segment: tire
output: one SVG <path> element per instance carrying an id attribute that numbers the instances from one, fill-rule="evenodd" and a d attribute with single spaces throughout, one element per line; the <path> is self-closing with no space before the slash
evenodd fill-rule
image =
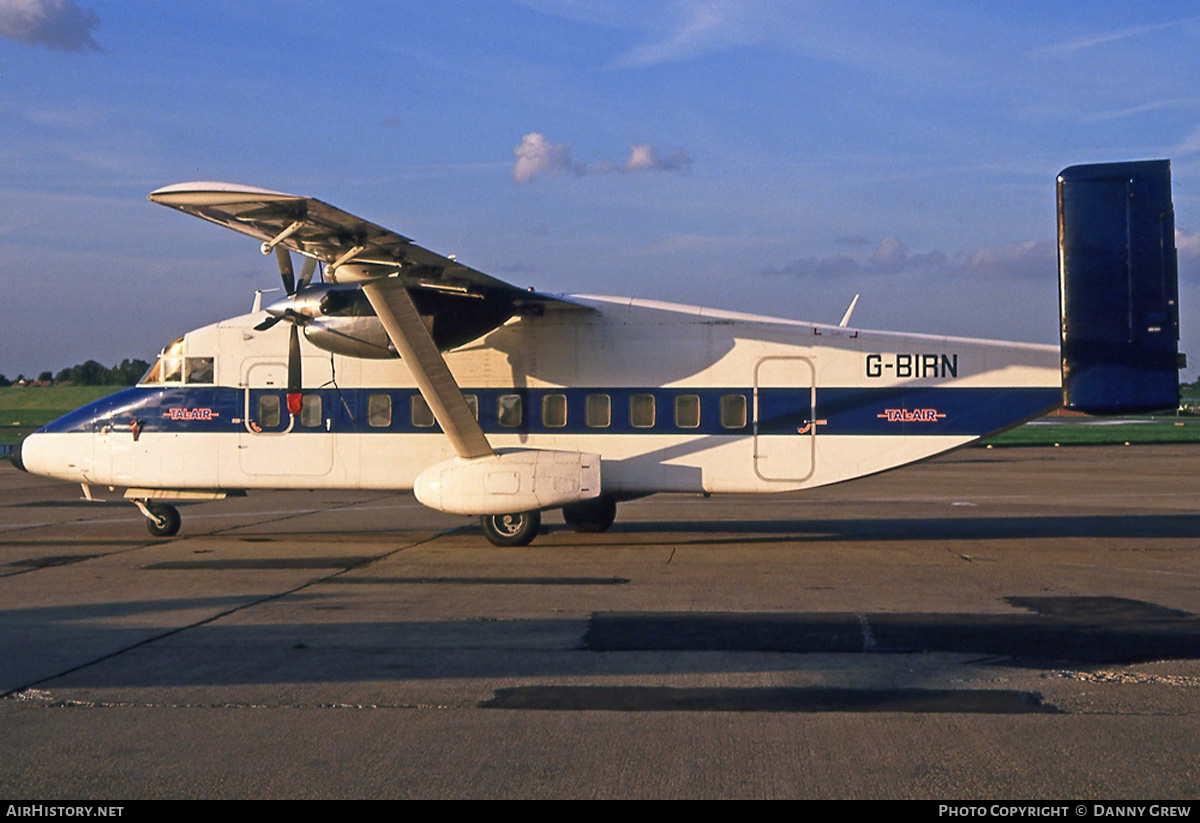
<path id="1" fill-rule="evenodd" d="M 168 537 L 176 535 L 179 531 L 181 526 L 181 517 L 177 509 L 173 506 L 165 504 L 148 504 L 147 508 L 154 518 L 147 518 L 147 529 L 152 536 L 159 537 Z"/>
<path id="2" fill-rule="evenodd" d="M 483 515 L 480 519 L 482 529 L 487 539 L 494 545 L 502 547 L 516 547 L 528 545 L 537 535 L 540 529 L 541 521 L 540 511 L 500 515 Z"/>
<path id="3" fill-rule="evenodd" d="M 567 525 L 577 532 L 584 533 L 603 533 L 611 527 L 615 519 L 617 505 L 614 499 L 607 497 L 602 497 L 597 499 L 568 505 L 562 509 L 562 516 Z"/>

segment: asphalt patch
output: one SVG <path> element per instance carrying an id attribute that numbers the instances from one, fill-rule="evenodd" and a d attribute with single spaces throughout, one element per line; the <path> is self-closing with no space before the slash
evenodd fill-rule
<path id="1" fill-rule="evenodd" d="M 327 581 L 331 583 L 348 584 L 404 585 L 415 584 L 487 585 L 576 586 L 604 586 L 629 584 L 630 580 L 626 578 L 564 577 L 342 577 Z"/>
<path id="2" fill-rule="evenodd" d="M 70 565 L 75 563 L 82 562 L 103 556 L 99 554 L 82 554 L 80 555 L 69 555 L 38 557 L 15 561 L 7 565 L 15 567 L 32 568 L 45 568 Z"/>
<path id="3" fill-rule="evenodd" d="M 336 557 L 278 558 L 246 558 L 167 561 L 152 564 L 142 567 L 148 570 L 305 570 L 350 569 L 379 559 L 373 556 L 353 557 Z"/>
<path id="4" fill-rule="evenodd" d="M 1041 694 L 1011 690 L 869 689 L 772 687 L 740 688 L 687 688 L 620 686 L 615 687 L 550 685 L 497 689 L 492 699 L 479 703 L 480 708 L 580 711 L 670 712 L 691 711 L 803 713 L 854 712 L 1005 714 L 1062 713 L 1056 707 L 1043 703 Z"/>
<path id="5" fill-rule="evenodd" d="M 1005 601 L 1030 611 L 1022 614 L 887 613 L 734 613 L 618 612 L 593 614 L 583 644 L 591 651 L 744 651 L 797 653 L 893 653 L 946 652 L 978 654 L 1026 660 L 1067 661 L 1085 663 L 1132 663 L 1152 660 L 1200 658 L 1200 620 L 1196 615 L 1136 600 L 1102 597 L 1011 597 Z"/>

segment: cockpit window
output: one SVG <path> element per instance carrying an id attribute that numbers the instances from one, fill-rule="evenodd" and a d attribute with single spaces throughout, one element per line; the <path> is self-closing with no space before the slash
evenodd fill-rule
<path id="1" fill-rule="evenodd" d="M 212 385 L 215 381 L 214 357 L 183 357 L 184 339 L 179 338 L 164 349 L 157 360 L 139 382 L 143 384 L 183 383 Z"/>
<path id="2" fill-rule="evenodd" d="M 213 357 L 186 357 L 185 362 L 185 381 L 190 384 L 212 384 L 214 380 Z"/>

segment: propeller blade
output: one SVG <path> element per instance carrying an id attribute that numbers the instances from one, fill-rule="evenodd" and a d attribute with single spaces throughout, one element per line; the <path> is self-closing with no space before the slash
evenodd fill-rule
<path id="1" fill-rule="evenodd" d="M 286 294 L 291 297 L 295 292 L 295 280 L 291 257 L 289 250 L 285 247 L 281 245 L 276 245 L 275 250 L 281 276 Z"/>
<path id="2" fill-rule="evenodd" d="M 269 316 L 254 327 L 256 331 L 265 331 L 271 328 L 283 319 L 283 316 Z"/>
<path id="3" fill-rule="evenodd" d="M 317 259 L 312 257 L 307 257 L 305 260 L 298 285 L 298 289 L 303 289 L 309 285 L 311 281 L 317 265 Z"/>
<path id="4" fill-rule="evenodd" d="M 289 413 L 293 415 L 299 414 L 301 410 L 302 371 L 299 338 L 299 329 L 298 324 L 292 323 L 290 329 L 287 383 L 287 405 Z"/>

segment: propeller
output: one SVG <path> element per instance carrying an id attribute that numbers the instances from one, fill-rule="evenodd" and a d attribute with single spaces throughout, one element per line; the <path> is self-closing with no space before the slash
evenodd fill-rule
<path id="1" fill-rule="evenodd" d="M 308 322 L 309 318 L 287 307 L 283 312 L 270 316 L 254 327 L 258 331 L 266 331 L 282 320 L 287 320 L 291 325 L 289 336 L 287 380 L 287 407 L 290 414 L 295 415 L 300 413 L 302 402 L 302 370 L 299 337 L 300 326 Z M 296 281 L 290 251 L 282 245 L 275 245 L 275 252 L 284 289 L 288 297 L 293 297 L 310 284 L 317 265 L 316 259 L 311 257 L 306 258 L 298 285 Z"/>
<path id="2" fill-rule="evenodd" d="M 291 296 L 309 285 L 316 268 L 317 260 L 312 257 L 306 257 L 299 283 L 295 283 L 294 272 L 290 251 L 282 245 L 276 245 L 275 252 L 286 295 Z"/>

